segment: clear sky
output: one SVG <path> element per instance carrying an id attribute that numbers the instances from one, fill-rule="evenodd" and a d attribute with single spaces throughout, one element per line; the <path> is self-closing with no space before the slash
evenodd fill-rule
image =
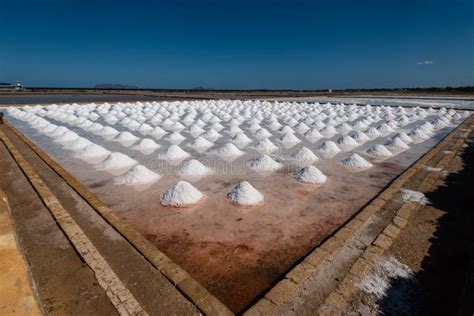
<path id="1" fill-rule="evenodd" d="M 474 1 L 399 0 L 301 1 L 215 0 L 192 1 L 172 0 L 167 1 L 13 0 L 0 0 L 0 82 L 20 80 L 27 86 L 90 87 L 98 83 L 122 83 L 147 88 L 190 88 L 200 86 L 210 88 L 233 89 L 317 89 L 449 86 L 474 85 Z"/>

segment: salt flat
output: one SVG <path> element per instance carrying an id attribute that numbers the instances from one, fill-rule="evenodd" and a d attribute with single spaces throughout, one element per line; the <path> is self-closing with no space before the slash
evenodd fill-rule
<path id="1" fill-rule="evenodd" d="M 207 101 L 147 102 L 30 106 L 8 110 L 8 118 L 22 131 L 111 206 L 125 219 L 236 312 L 246 305 L 294 262 L 351 216 L 389 182 L 470 114 L 462 111 L 414 107 L 362 106 L 341 103 L 335 104 L 224 100 Z"/>

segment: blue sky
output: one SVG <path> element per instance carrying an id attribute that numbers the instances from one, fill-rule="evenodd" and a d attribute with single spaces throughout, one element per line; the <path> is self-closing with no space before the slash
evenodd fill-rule
<path id="1" fill-rule="evenodd" d="M 440 1 L 430 0 L 392 1 L 388 0 L 358 1 L 260 1 L 256 0 L 184 1 L 144 1 L 0 0 L 0 82 L 20 80 L 27 86 L 89 87 L 99 83 L 117 83 L 134 85 L 145 88 L 190 88 L 198 86 L 226 89 L 319 89 L 448 86 L 474 85 L 474 1 Z"/>

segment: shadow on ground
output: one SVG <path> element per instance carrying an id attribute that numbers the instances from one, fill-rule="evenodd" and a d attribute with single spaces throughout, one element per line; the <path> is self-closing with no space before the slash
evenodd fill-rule
<path id="1" fill-rule="evenodd" d="M 426 315 L 473 315 L 474 309 L 474 203 L 474 138 L 470 140 L 469 145 L 461 156 L 463 168 L 458 172 L 449 174 L 445 179 L 445 184 L 434 191 L 426 194 L 433 208 L 441 210 L 446 213 L 438 219 L 435 235 L 430 239 L 431 245 L 427 256 L 423 259 L 420 271 L 414 274 L 415 279 L 407 278 L 396 278 L 391 280 L 390 287 L 385 296 L 377 302 L 380 312 L 386 315 L 403 315 L 407 314 Z"/>

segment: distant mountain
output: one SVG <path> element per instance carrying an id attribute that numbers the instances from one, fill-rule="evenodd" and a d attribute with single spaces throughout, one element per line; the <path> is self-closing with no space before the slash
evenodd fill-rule
<path id="1" fill-rule="evenodd" d="M 101 84 L 97 84 L 94 88 L 99 89 L 138 89 L 138 87 L 134 86 L 120 84 L 102 83 Z"/>

